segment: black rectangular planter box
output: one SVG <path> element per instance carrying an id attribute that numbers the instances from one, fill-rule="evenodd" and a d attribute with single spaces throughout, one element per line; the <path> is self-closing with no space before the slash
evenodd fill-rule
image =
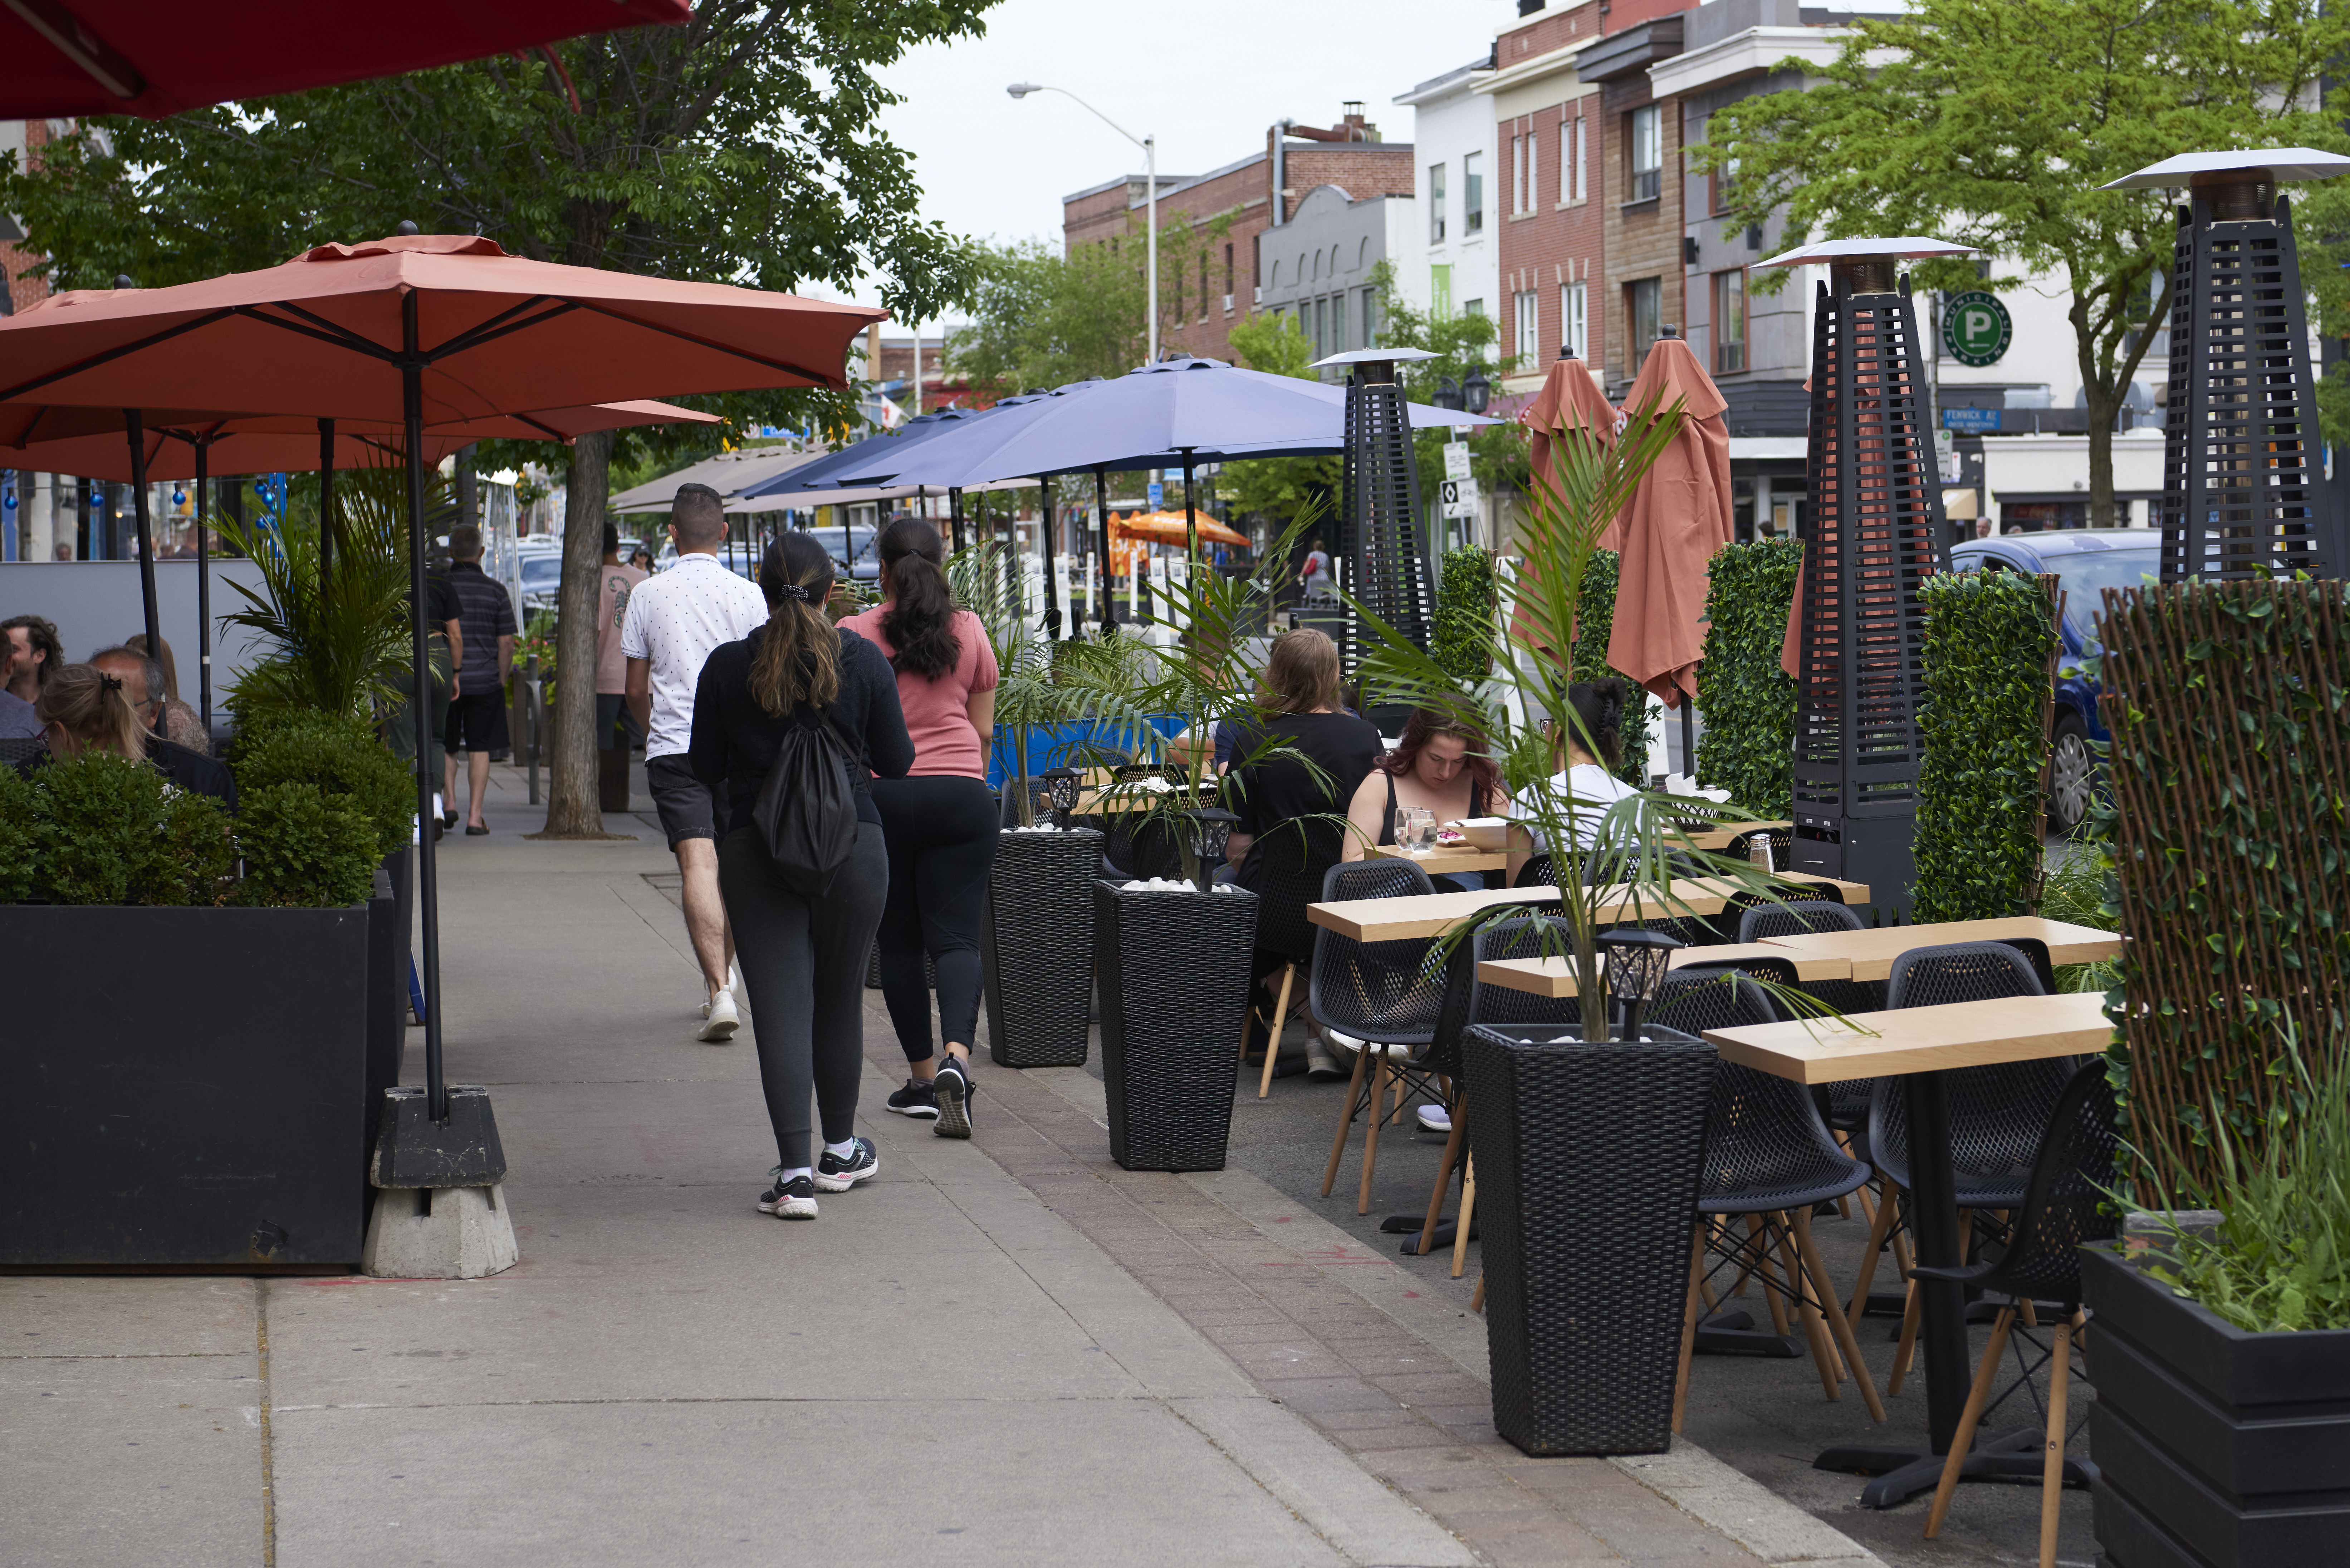
<path id="1" fill-rule="evenodd" d="M 1083 1065 L 1087 1062 L 1092 990 L 1095 912 L 1091 888 L 1099 877 L 1103 836 L 1087 828 L 1063 832 L 1003 832 L 999 835 L 980 932 L 991 1057 L 999 1065 L 1016 1068 Z"/>
<path id="2" fill-rule="evenodd" d="M 0 1099 L 10 1127 L 0 1146 L 0 1265 L 57 1267 L 354 1266 L 360 1256 L 370 1194 L 365 1178 L 372 976 L 369 909 L 245 909 L 0 905 L 0 950 L 10 954 L 9 992 L 0 1039 Z"/>
<path id="3" fill-rule="evenodd" d="M 1225 1166 L 1241 1034 L 1247 1002 L 1259 900 L 1248 891 L 1125 891 L 1118 882 L 1094 882 L 1096 973 L 1100 991 L 1104 1075 L 1112 1157 L 1127 1170 L 1216 1170 Z"/>
<path id="4" fill-rule="evenodd" d="M 1660 1453 L 1668 1449 L 1715 1052 L 1698 1038 L 1664 1029 L 1644 1029 L 1642 1040 L 1585 1044 L 1559 1025 L 1477 1025 L 1462 1036 L 1470 1143 L 1474 1151 L 1487 1294 L 1486 1309 L 1495 1429 L 1531 1456 Z"/>
<path id="5" fill-rule="evenodd" d="M 2120 1568 L 2336 1568 L 2350 1564 L 2350 1330 L 2254 1334 L 2240 1330 L 2106 1249 L 2089 1249 L 2083 1257 L 2084 1300 L 2092 1315 L 2085 1353 L 2096 1395 L 2090 1417 L 2091 1449 L 2101 1475 L 2095 1494 L 2095 1532 L 2106 1563 Z"/>

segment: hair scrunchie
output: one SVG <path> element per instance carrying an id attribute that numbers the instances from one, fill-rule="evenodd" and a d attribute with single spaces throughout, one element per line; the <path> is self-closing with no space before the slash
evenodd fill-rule
<path id="1" fill-rule="evenodd" d="M 804 603 L 812 602 L 812 597 L 808 589 L 803 585 L 789 582 L 779 585 L 778 591 L 779 597 Z"/>
<path id="2" fill-rule="evenodd" d="M 120 692 L 123 689 L 124 683 L 121 678 L 115 675 L 101 673 L 99 677 L 102 687 L 109 691 Z"/>

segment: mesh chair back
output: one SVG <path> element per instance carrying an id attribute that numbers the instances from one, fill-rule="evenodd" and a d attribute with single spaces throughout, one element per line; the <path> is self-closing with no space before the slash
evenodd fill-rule
<path id="1" fill-rule="evenodd" d="M 1180 826 L 1162 814 L 1130 811 L 1107 814 L 1104 857 L 1134 878 L 1175 878 L 1182 876 L 1182 851 L 1180 838 Z"/>
<path id="2" fill-rule="evenodd" d="M 1843 1152 L 1829 1133 L 1809 1092 L 1800 1084 L 1724 1060 L 1717 1064 L 1709 1109 L 1705 1172 L 1697 1206 L 1702 1213 L 1766 1212 L 1808 1206 L 1851 1192 L 1870 1179 L 1870 1168 Z"/>
<path id="3" fill-rule="evenodd" d="M 1975 942 L 1919 948 L 1902 954 L 1893 961 L 1887 981 L 1886 1007 L 1892 1009 L 2000 999 L 2015 996 L 2046 994 L 2027 960 L 2012 947 L 1998 942 Z"/>
<path id="4" fill-rule="evenodd" d="M 2033 1160 L 2013 1240 L 2005 1256 L 1977 1279 L 1978 1284 L 2024 1298 L 2059 1301 L 2071 1310 L 2080 1297 L 2080 1247 L 2113 1239 L 2117 1229 L 2105 1189 L 2111 1187 L 2119 1144 L 2116 1102 L 2103 1061 L 2092 1061 L 2072 1075 L 2053 1106 Z"/>
<path id="5" fill-rule="evenodd" d="M 2046 943 L 2041 940 L 2030 938 L 2001 939 L 1998 944 L 2011 948 L 2023 957 L 2044 992 L 2054 993 L 2056 989 L 2051 956 Z"/>
<path id="6" fill-rule="evenodd" d="M 0 738 L 0 765 L 11 765 L 40 754 L 47 748 L 44 737 L 37 735 L 29 737 L 11 737 Z"/>
<path id="7" fill-rule="evenodd" d="M 1310 973 L 1310 999 L 1315 1016 L 1324 1027 L 1380 1044 L 1418 1045 L 1433 1040 L 1442 1001 L 1443 972 L 1430 939 L 1365 943 L 1317 928 Z M 1429 895 L 1434 888 L 1424 870 L 1408 861 L 1383 858 L 1335 865 L 1326 874 L 1320 902 Z"/>
<path id="8" fill-rule="evenodd" d="M 1301 964 L 1312 961 L 1318 928 L 1312 925 L 1306 912 L 1308 905 L 1320 899 L 1328 871 L 1339 862 L 1326 846 L 1310 846 L 1302 835 L 1283 832 L 1267 838 L 1257 852 L 1252 888 L 1259 899 L 1255 944 L 1258 949 L 1277 953 Z"/>
<path id="9" fill-rule="evenodd" d="M 1793 828 L 1756 829 L 1742 835 L 1732 840 L 1726 853 L 1740 858 L 1751 858 L 1754 840 L 1766 839 L 1771 846 L 1773 867 L 1783 870 L 1790 867 L 1794 836 Z"/>
<path id="10" fill-rule="evenodd" d="M 1951 1070 L 1945 1074 L 1956 1199 L 1962 1208 L 2012 1208 L 2022 1202 L 2041 1129 L 2079 1064 L 2068 1057 Z M 1904 1187 L 1909 1186 L 1913 1154 L 1902 1079 L 1884 1077 L 1875 1082 L 1868 1116 L 1868 1153 L 1880 1170 Z"/>
<path id="11" fill-rule="evenodd" d="M 1816 900 L 1808 900 L 1780 905 L 1759 905 L 1745 909 L 1740 915 L 1736 940 L 1741 943 L 1752 943 L 1780 937 L 1865 929 L 1857 912 L 1845 905 Z"/>
<path id="12" fill-rule="evenodd" d="M 1513 886 L 1518 888 L 1539 886 L 1556 886 L 1556 878 L 1553 858 L 1547 852 L 1539 852 L 1533 855 L 1521 867 Z"/>
<path id="13" fill-rule="evenodd" d="M 1701 1036 L 1704 1031 L 1780 1021 L 1780 1014 L 1759 986 L 1730 971 L 1708 968 L 1669 973 L 1657 998 L 1645 1014 L 1645 1023 Z"/>
<path id="14" fill-rule="evenodd" d="M 1468 1023 L 1485 1024 L 1579 1024 L 1581 1020 L 1580 1001 L 1575 997 L 1548 998 L 1471 979 Z M 1474 938 L 1475 960 L 1480 963 L 1544 956 L 1536 921 L 1528 918 L 1499 920 L 1479 931 Z M 1555 952 L 1566 933 L 1554 924 L 1552 939 Z"/>

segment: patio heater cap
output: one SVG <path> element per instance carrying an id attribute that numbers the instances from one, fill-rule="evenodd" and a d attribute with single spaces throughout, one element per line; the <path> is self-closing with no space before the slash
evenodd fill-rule
<path id="1" fill-rule="evenodd" d="M 1656 1000 L 1669 968 L 1671 951 L 1688 944 L 1666 933 L 1638 928 L 1618 928 L 1596 939 L 1607 957 L 1606 978 L 1610 993 L 1626 1006 L 1625 1038 L 1638 1040 L 1640 1014 Z"/>
<path id="2" fill-rule="evenodd" d="M 2190 188 L 2204 192 L 2213 222 L 2266 221 L 2275 216 L 2275 187 L 2278 182 L 2324 180 L 2350 172 L 2350 158 L 2301 146 L 2189 153 L 2162 161 L 2103 186 L 2102 190 Z"/>
<path id="3" fill-rule="evenodd" d="M 1896 264 L 1899 261 L 1955 258 L 1975 254 L 1975 248 L 1923 236 L 1852 238 L 1820 242 L 1786 252 L 1755 265 L 1767 268 L 1818 264 L 1831 266 L 1832 291 L 1838 293 L 1892 293 L 1896 287 Z"/>
<path id="4" fill-rule="evenodd" d="M 1082 775 L 1077 770 L 1065 766 L 1046 770 L 1041 776 L 1053 806 L 1056 825 L 1064 831 L 1068 830 L 1078 802 Z"/>

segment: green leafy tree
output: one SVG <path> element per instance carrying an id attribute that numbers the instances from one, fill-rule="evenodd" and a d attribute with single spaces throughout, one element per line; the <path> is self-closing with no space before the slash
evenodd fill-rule
<path id="1" fill-rule="evenodd" d="M 1223 464 L 1218 488 L 1238 514 L 1260 516 L 1284 524 L 1313 509 L 1325 512 L 1332 505 L 1342 476 L 1339 458 L 1301 456 L 1249 460 Z M 1314 379 L 1312 348 L 1291 314 L 1259 312 L 1234 325 L 1227 338 L 1245 369 L 1300 379 Z"/>
<path id="2" fill-rule="evenodd" d="M 944 353 L 950 371 L 996 397 L 1124 373 L 1141 362 L 1146 351 L 1146 293 L 1143 271 L 1103 246 L 1086 245 L 1066 255 L 1038 240 L 978 247 L 967 323 L 948 335 Z"/>
<path id="3" fill-rule="evenodd" d="M 1742 99 L 1716 111 L 1690 156 L 1695 168 L 1735 175 L 1725 234 L 1785 210 L 1788 237 L 1934 234 L 2019 265 L 2023 273 L 1980 282 L 1971 261 L 1919 265 L 1912 275 L 1918 287 L 2018 289 L 2034 274 L 2064 283 L 2088 413 L 2091 523 L 2115 522 L 2111 428 L 2169 305 L 2177 192 L 2097 190 L 2098 186 L 2183 151 L 2294 144 L 2344 150 L 2350 139 L 2320 108 L 2320 82 L 2350 47 L 2350 14 L 2307 0 L 2230 0 L 2190 5 L 2173 0 L 1917 0 L 1901 17 L 1856 18 L 1839 57 L 1804 88 Z M 1755 280 L 1764 293 L 1785 286 L 1783 270 Z"/>
<path id="4" fill-rule="evenodd" d="M 151 286 L 272 265 L 318 243 L 387 235 L 404 218 L 434 231 L 484 234 L 515 253 L 559 263 L 786 290 L 813 280 L 849 288 L 869 276 L 898 319 L 924 320 L 966 293 L 973 272 L 967 247 L 919 214 L 920 194 L 910 157 L 878 127 L 879 112 L 899 100 L 876 76 L 913 46 L 977 36 L 987 0 L 700 0 L 686 26 L 629 28 L 553 46 L 559 67 L 499 58 L 150 120 L 92 119 L 42 151 L 42 167 L 0 179 L 0 211 L 17 213 L 58 286 L 107 285 L 118 272 Z M 595 580 L 613 452 L 707 449 L 707 433 L 653 431 L 583 435 L 569 450 L 560 639 L 571 668 L 593 662 Z M 598 830 L 592 690 L 580 683 L 559 691 L 548 831 L 578 835 Z M 847 424 L 853 398 L 803 390 L 688 400 L 738 422 Z"/>
<path id="5" fill-rule="evenodd" d="M 1494 383 L 1521 368 L 1515 357 L 1498 354 L 1498 325 L 1487 316 L 1464 314 L 1440 315 L 1421 310 L 1396 295 L 1393 263 L 1382 259 L 1371 271 L 1367 285 L 1380 295 L 1380 346 L 1426 350 L 1436 358 L 1399 365 L 1399 377 L 1410 401 L 1431 403 L 1444 380 L 1460 387 L 1473 370 L 1481 370 Z M 1529 448 L 1524 431 L 1505 421 L 1495 425 L 1473 427 L 1469 434 L 1472 475 L 1488 492 L 1525 491 L 1530 478 Z M 1442 447 L 1449 438 L 1444 431 L 1424 431 L 1415 435 L 1415 456 L 1426 487 L 1427 475 L 1442 475 Z"/>

